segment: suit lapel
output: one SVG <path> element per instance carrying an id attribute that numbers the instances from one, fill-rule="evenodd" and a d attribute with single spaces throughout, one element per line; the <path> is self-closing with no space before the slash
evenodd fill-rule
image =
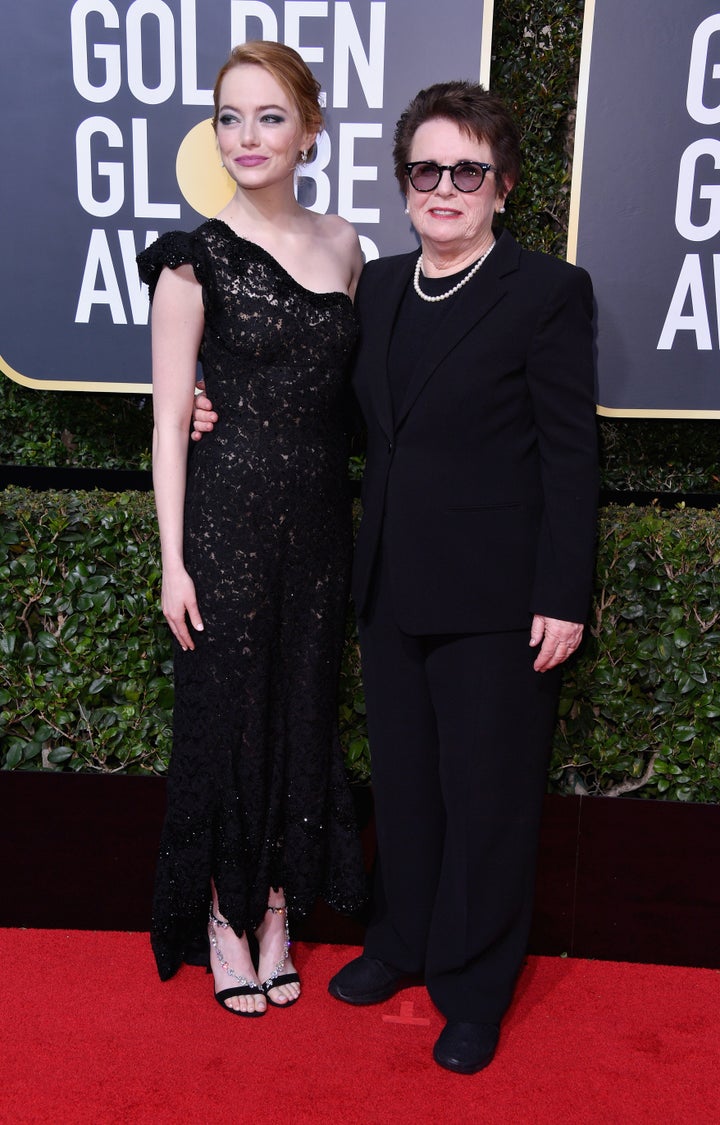
<path id="1" fill-rule="evenodd" d="M 395 430 L 400 427 L 424 387 L 443 360 L 474 327 L 504 296 L 507 290 L 506 276 L 517 269 L 520 249 L 518 245 L 507 232 L 503 232 L 491 253 L 474 278 L 450 300 L 452 304 L 438 331 L 412 376 L 401 408 L 395 423 Z"/>

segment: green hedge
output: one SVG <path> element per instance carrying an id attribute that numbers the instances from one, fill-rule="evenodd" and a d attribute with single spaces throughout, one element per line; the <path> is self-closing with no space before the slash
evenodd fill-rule
<path id="1" fill-rule="evenodd" d="M 161 575 L 152 495 L 53 492 L 38 494 L 7 488 L 0 498 L 0 762 L 3 768 L 35 768 L 164 773 L 171 745 L 170 719 L 173 699 L 169 637 L 158 608 Z"/>
<path id="2" fill-rule="evenodd" d="M 87 770 L 164 774 L 170 753 L 172 693 L 169 634 L 159 611 L 160 567 L 153 502 L 149 494 L 43 493 L 8 488 L 0 497 L 0 766 L 5 769 Z M 553 791 L 720 802 L 720 629 L 720 523 L 714 511 L 608 508 L 601 513 L 596 593 L 587 644 L 566 675 L 551 771 Z M 368 777 L 369 761 L 355 634 L 349 622 L 340 701 L 341 734 L 351 773 L 362 781 Z"/>
<path id="3" fill-rule="evenodd" d="M 720 803 L 720 522 L 717 511 L 609 507 L 600 514 L 596 583 L 588 636 L 580 656 L 565 675 L 551 774 L 551 786 L 556 792 L 648 797 Z"/>

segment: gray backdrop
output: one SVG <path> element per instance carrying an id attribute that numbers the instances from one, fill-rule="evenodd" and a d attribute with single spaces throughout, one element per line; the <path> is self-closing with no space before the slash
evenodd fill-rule
<path id="1" fill-rule="evenodd" d="M 598 397 L 600 413 L 623 415 L 720 416 L 720 2 L 714 0 L 596 0 L 586 6 L 583 71 L 578 122 L 586 111 L 586 128 L 578 130 L 573 188 L 574 221 L 570 243 L 570 257 L 576 240 L 575 260 L 591 272 L 598 305 Z"/>
<path id="2" fill-rule="evenodd" d="M 190 129 L 211 115 L 209 89 L 232 44 L 244 38 L 275 38 L 300 48 L 326 91 L 329 152 L 320 211 L 340 211 L 355 223 L 368 254 L 401 252 L 414 244 L 391 168 L 392 131 L 399 112 L 421 86 L 451 77 L 480 79 L 484 32 L 490 34 L 493 0 L 387 0 L 386 4 L 367 0 L 132 0 L 26 0 L 4 5 L 0 18 L 2 115 L 0 133 L 4 167 L 0 226 L 4 279 L 0 318 L 0 366 L 13 378 L 28 385 L 60 389 L 147 390 L 150 384 L 150 351 L 146 292 L 138 284 L 133 257 L 149 238 L 168 229 L 192 229 L 205 218 L 185 202 L 174 171 L 179 145 Z M 318 203 L 313 181 L 300 184 L 302 201 Z M 342 179 L 337 156 L 343 147 Z"/>

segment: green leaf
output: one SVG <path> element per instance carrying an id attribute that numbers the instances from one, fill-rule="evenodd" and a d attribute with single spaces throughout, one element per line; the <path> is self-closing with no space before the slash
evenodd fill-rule
<path id="1" fill-rule="evenodd" d="M 71 758 L 73 751 L 71 747 L 65 745 L 61 745 L 53 749 L 48 755 L 48 761 L 54 764 L 61 764 L 67 761 Z"/>
<path id="2" fill-rule="evenodd" d="M 689 630 L 685 628 L 677 628 L 673 634 L 673 640 L 676 647 L 682 650 L 692 643 L 693 637 Z"/>
<path id="3" fill-rule="evenodd" d="M 93 695 L 99 694 L 107 687 L 111 684 L 111 680 L 106 674 L 93 680 L 88 689 L 88 694 Z"/>
<path id="4" fill-rule="evenodd" d="M 8 750 L 5 761 L 5 767 L 8 769 L 14 769 L 23 759 L 23 751 L 21 745 L 15 744 Z"/>

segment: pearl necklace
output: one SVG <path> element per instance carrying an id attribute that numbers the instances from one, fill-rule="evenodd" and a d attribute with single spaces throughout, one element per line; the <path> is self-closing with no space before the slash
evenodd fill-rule
<path id="1" fill-rule="evenodd" d="M 480 257 L 469 271 L 459 282 L 446 292 L 439 295 L 431 296 L 423 292 L 420 287 L 419 280 L 422 263 L 422 252 L 419 257 L 414 270 L 413 283 L 415 291 L 420 298 L 425 301 L 430 303 L 434 303 L 442 301 L 452 296 L 464 286 L 478 271 L 483 263 L 494 247 L 495 242 L 493 241 L 485 252 Z"/>

